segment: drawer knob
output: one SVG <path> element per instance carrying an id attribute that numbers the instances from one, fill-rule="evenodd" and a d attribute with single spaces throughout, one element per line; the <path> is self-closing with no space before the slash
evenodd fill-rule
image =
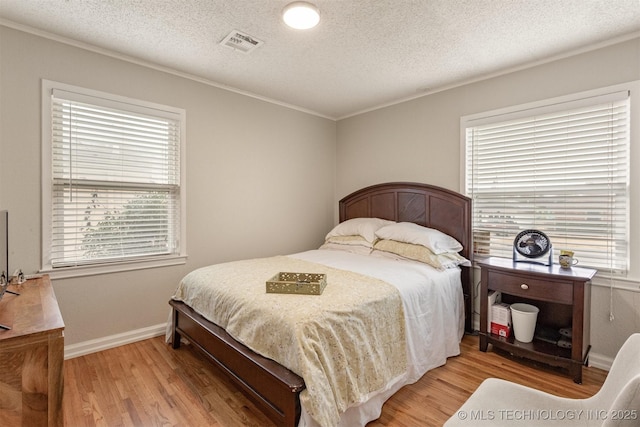
<path id="1" fill-rule="evenodd" d="M 526 284 L 524 283 L 520 285 L 521 289 L 525 290 L 529 289 L 529 286 Z"/>

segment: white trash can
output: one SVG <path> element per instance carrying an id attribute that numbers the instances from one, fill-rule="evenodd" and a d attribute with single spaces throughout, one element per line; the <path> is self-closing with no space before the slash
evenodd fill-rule
<path id="1" fill-rule="evenodd" d="M 528 343 L 533 340 L 539 309 L 533 305 L 522 303 L 511 304 L 512 323 L 514 331 L 515 339 L 524 343 Z"/>

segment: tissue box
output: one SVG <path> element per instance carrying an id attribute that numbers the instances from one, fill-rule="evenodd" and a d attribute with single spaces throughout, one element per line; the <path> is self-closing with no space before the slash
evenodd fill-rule
<path id="1" fill-rule="evenodd" d="M 491 322 L 494 323 L 505 326 L 511 326 L 511 312 L 508 304 L 504 303 L 496 303 L 491 306 Z"/>

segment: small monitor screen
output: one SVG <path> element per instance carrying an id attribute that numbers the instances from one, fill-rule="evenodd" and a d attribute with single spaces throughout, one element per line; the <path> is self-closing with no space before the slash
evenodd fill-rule
<path id="1" fill-rule="evenodd" d="M 0 271 L 3 272 L 6 276 L 8 278 L 10 274 L 8 270 L 9 269 L 8 260 L 8 212 L 5 210 L 0 211 Z"/>
<path id="2" fill-rule="evenodd" d="M 8 252 L 8 212 L 6 211 L 0 211 L 0 273 L 2 276 L 0 279 L 0 300 L 4 293 L 9 279 Z"/>

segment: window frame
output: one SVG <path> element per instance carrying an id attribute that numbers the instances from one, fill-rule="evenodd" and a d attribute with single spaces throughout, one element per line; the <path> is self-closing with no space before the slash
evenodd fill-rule
<path id="1" fill-rule="evenodd" d="M 187 255 L 186 226 L 186 122 L 186 111 L 182 109 L 85 88 L 48 80 L 42 78 L 42 188 L 41 195 L 42 201 L 41 208 L 42 228 L 41 251 L 41 267 L 40 272 L 49 274 L 53 278 L 60 278 L 85 276 L 185 264 Z M 165 255 L 151 255 L 128 260 L 123 260 L 59 267 L 53 267 L 49 255 L 52 244 L 52 225 L 53 187 L 52 146 L 53 142 L 52 127 L 52 97 L 54 90 L 65 91 L 92 98 L 99 98 L 108 102 L 133 105 L 133 109 L 139 107 L 166 112 L 179 116 L 180 125 L 180 135 L 179 162 L 180 166 L 179 205 L 177 211 L 180 217 L 178 222 L 179 230 L 177 234 L 178 240 L 178 250 L 176 254 Z"/>
<path id="2" fill-rule="evenodd" d="M 632 237 L 634 232 L 638 233 L 636 226 L 640 217 L 638 206 L 640 199 L 635 183 L 639 180 L 637 170 L 640 165 L 639 147 L 640 117 L 638 113 L 640 105 L 640 80 L 615 85 L 548 99 L 462 116 L 460 120 L 460 190 L 463 194 L 467 194 L 467 154 L 466 147 L 467 129 L 473 127 L 472 122 L 483 123 L 495 116 L 503 116 L 505 121 L 513 118 L 527 115 L 527 110 L 531 110 L 548 107 L 558 104 L 578 103 L 587 98 L 600 97 L 614 92 L 629 91 L 629 121 L 628 125 L 629 133 L 628 189 L 627 248 L 627 270 L 626 275 L 617 275 L 605 270 L 599 270 L 599 276 L 613 278 L 617 281 L 625 282 L 637 277 L 640 269 L 631 261 L 640 254 L 640 245 Z M 557 257 L 555 253 L 553 262 L 557 264 Z"/>

